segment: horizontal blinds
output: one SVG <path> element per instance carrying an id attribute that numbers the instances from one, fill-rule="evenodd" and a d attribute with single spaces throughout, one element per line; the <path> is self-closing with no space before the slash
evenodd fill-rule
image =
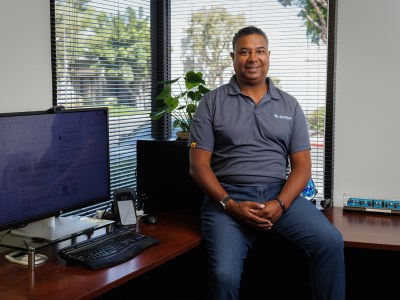
<path id="1" fill-rule="evenodd" d="M 171 0 L 171 78 L 176 78 L 191 69 L 203 72 L 208 87 L 213 88 L 227 82 L 233 73 L 232 62 L 230 56 L 232 49 L 232 38 L 235 32 L 244 26 L 251 25 L 259 27 L 268 35 L 271 54 L 269 76 L 273 79 L 276 85 L 297 98 L 305 113 L 310 125 L 310 136 L 312 143 L 312 157 L 313 163 L 312 176 L 318 188 L 320 197 L 324 196 L 324 155 L 325 137 L 324 132 L 327 80 L 327 45 L 325 37 L 317 39 L 307 33 L 306 19 L 301 17 L 301 13 L 307 8 L 295 5 L 301 5 L 309 1 L 288 1 L 270 0 L 248 1 L 242 0 L 220 1 L 207 1 L 201 0 L 191 1 Z M 283 6 L 280 2 L 289 2 L 294 5 Z M 316 1 L 322 5 L 326 1 Z"/>
<path id="2" fill-rule="evenodd" d="M 243 26 L 254 25 L 263 29 L 270 39 L 271 63 L 269 75 L 279 87 L 295 96 L 301 104 L 309 120 L 312 144 L 313 176 L 319 190 L 319 196 L 324 195 L 324 186 L 331 188 L 332 149 L 328 149 L 330 155 L 326 155 L 325 146 L 332 145 L 333 126 L 329 126 L 329 134 L 324 131 L 325 122 L 332 124 L 333 98 L 326 99 L 326 90 L 332 91 L 333 77 L 327 78 L 327 43 L 320 39 L 318 44 L 307 33 L 306 21 L 301 17 L 302 7 L 294 5 L 284 6 L 280 2 L 299 4 L 311 1 L 268 0 L 256 1 L 203 1 L 173 0 L 160 2 L 156 1 L 51 0 L 52 24 L 52 51 L 54 87 L 54 104 L 63 105 L 69 108 L 95 106 L 108 106 L 110 114 L 111 190 L 120 187 L 135 187 L 136 151 L 136 140 L 154 137 L 171 137 L 171 126 L 167 119 L 160 125 L 150 121 L 149 114 L 152 108 L 152 93 L 156 81 L 167 77 L 174 78 L 181 76 L 190 69 L 203 72 L 209 88 L 214 88 L 228 81 L 233 71 L 229 53 L 232 49 L 231 40 L 234 33 Z M 151 4 L 156 7 L 156 15 L 151 13 Z M 151 60 L 157 61 L 156 68 L 152 68 Z M 325 116 L 325 108 L 327 100 L 329 104 Z M 151 43 L 150 35 L 153 35 L 154 44 Z M 332 39 L 334 30 L 330 30 Z"/>
<path id="3" fill-rule="evenodd" d="M 94 107 L 109 107 L 111 191 L 121 187 L 136 187 L 135 171 L 136 167 L 136 140 L 148 138 L 151 133 L 151 124 L 149 116 L 151 109 L 151 71 L 150 14 L 150 1 L 106 0 L 56 0 L 51 2 L 53 14 L 52 20 L 53 36 L 52 54 L 55 104 L 71 108 Z"/>

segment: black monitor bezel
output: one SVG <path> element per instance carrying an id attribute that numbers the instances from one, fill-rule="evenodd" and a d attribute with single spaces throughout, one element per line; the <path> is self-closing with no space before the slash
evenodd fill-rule
<path id="1" fill-rule="evenodd" d="M 107 191 L 107 195 L 88 200 L 88 201 L 66 207 L 61 210 L 49 210 L 48 212 L 22 219 L 3 224 L 0 224 L 0 231 L 10 230 L 23 227 L 30 223 L 52 217 L 57 217 L 65 213 L 71 212 L 76 210 L 105 202 L 110 200 L 111 196 L 110 190 L 111 192 L 110 163 L 110 149 L 109 145 L 110 140 L 109 135 L 109 128 L 108 107 L 96 107 L 92 108 L 83 108 L 69 109 L 55 110 L 51 109 L 43 111 L 10 112 L 4 113 L 0 113 L 0 118 L 4 117 L 25 116 L 33 115 L 50 114 L 62 114 L 79 112 L 83 112 L 98 111 L 105 112 L 107 117 L 106 120 L 107 148 L 107 162 L 108 160 L 107 168 L 108 182 Z"/>

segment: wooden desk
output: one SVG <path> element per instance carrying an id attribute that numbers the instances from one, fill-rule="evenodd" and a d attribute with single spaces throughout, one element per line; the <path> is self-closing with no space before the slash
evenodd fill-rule
<path id="1" fill-rule="evenodd" d="M 91 299 L 109 291 L 179 256 L 200 245 L 202 240 L 199 229 L 199 218 L 194 216 L 169 213 L 157 213 L 159 223 L 152 225 L 137 223 L 137 232 L 150 235 L 160 240 L 160 243 L 146 250 L 133 259 L 114 267 L 95 271 L 87 268 L 75 265 L 66 265 L 65 261 L 57 257 L 56 250 L 60 245 L 55 245 L 37 251 L 46 255 L 50 258 L 44 265 L 38 266 L 32 271 L 23 266 L 11 263 L 4 259 L 4 252 L 0 258 L 0 299 L 69 299 Z"/>
<path id="2" fill-rule="evenodd" d="M 325 214 L 328 219 L 339 229 L 343 236 L 346 247 L 357 248 L 381 250 L 391 250 L 400 251 L 400 236 L 399 232 L 400 228 L 400 215 L 395 215 L 379 213 L 369 213 L 345 211 L 339 207 L 332 207 Z"/>
<path id="3" fill-rule="evenodd" d="M 169 213 L 158 213 L 159 223 L 152 225 L 138 223 L 138 231 L 158 238 L 161 243 L 145 251 L 135 258 L 115 267 L 95 271 L 76 265 L 68 265 L 56 255 L 56 251 L 60 246 L 65 246 L 65 242 L 41 249 L 37 252 L 46 254 L 50 260 L 43 265 L 36 268 L 33 272 L 24 267 L 6 261 L 2 252 L 0 259 L 0 299 L 14 300 L 25 299 L 56 299 L 60 300 L 81 299 L 92 299 L 108 293 L 126 283 L 130 285 L 133 279 L 139 280 L 187 253 L 201 245 L 201 237 L 199 229 L 198 217 L 188 215 Z M 382 261 L 391 260 L 390 269 L 398 260 L 398 252 L 400 248 L 400 237 L 398 233 L 400 226 L 400 215 L 368 214 L 353 212 L 343 212 L 342 208 L 333 207 L 324 214 L 341 232 L 345 242 L 346 249 L 348 292 L 348 299 L 358 299 L 372 295 L 375 290 L 368 289 L 363 293 L 364 289 L 359 289 L 365 282 L 365 274 L 385 274 L 389 271 L 383 267 Z M 377 288 L 375 292 L 381 299 L 384 294 L 381 288 Z"/>
<path id="4" fill-rule="evenodd" d="M 346 300 L 371 299 L 398 299 L 398 295 L 397 291 L 392 284 L 394 278 L 390 277 L 394 270 L 400 269 L 400 215 L 395 215 L 380 213 L 370 213 L 346 211 L 339 207 L 332 207 L 325 214 L 330 221 L 337 227 L 344 237 L 345 249 L 346 279 Z"/>

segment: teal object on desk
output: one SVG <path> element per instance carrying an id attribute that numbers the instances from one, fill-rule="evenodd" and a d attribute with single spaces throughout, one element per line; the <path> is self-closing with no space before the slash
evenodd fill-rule
<path id="1" fill-rule="evenodd" d="M 314 179 L 310 179 L 305 188 L 301 194 L 301 196 L 302 196 L 309 200 L 312 200 L 318 193 L 316 186 L 313 180 Z"/>

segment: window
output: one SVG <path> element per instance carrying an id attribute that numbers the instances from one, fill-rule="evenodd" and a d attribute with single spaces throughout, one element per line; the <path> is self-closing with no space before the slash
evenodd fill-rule
<path id="1" fill-rule="evenodd" d="M 319 191 L 318 197 L 332 199 L 333 159 L 334 62 L 336 1 L 284 0 L 264 0 L 252 1 L 238 0 L 222 1 L 188 0 L 143 1 L 120 0 L 51 0 L 52 24 L 52 57 L 54 80 L 54 105 L 63 105 L 68 108 L 98 106 L 109 106 L 111 175 L 111 190 L 121 187 L 136 187 L 136 140 L 152 138 L 173 138 L 171 120 L 151 121 L 149 115 L 155 106 L 155 97 L 163 87 L 157 86 L 157 81 L 179 77 L 191 69 L 203 72 L 208 88 L 214 88 L 228 81 L 233 71 L 229 54 L 232 48 L 231 41 L 234 33 L 243 26 L 254 25 L 264 30 L 270 39 L 271 63 L 269 75 L 277 85 L 297 98 L 302 106 L 309 122 L 312 145 L 313 177 Z"/>
<path id="2" fill-rule="evenodd" d="M 273 79 L 276 85 L 297 98 L 303 109 L 308 120 L 312 147 L 312 158 L 313 164 L 312 175 L 319 192 L 318 197 L 331 199 L 332 162 L 332 154 L 325 151 L 327 146 L 331 146 L 332 132 L 332 105 L 333 77 L 332 70 L 328 68 L 333 52 L 328 53 L 328 2 L 324 0 L 319 1 L 297 0 L 270 0 L 248 1 L 241 0 L 219 1 L 199 0 L 195 1 L 179 0 L 172 0 L 170 21 L 171 33 L 171 78 L 180 77 L 190 69 L 203 72 L 207 85 L 211 89 L 228 82 L 233 72 L 232 62 L 229 54 L 232 50 L 232 37 L 237 30 L 248 25 L 253 25 L 263 29 L 269 39 L 271 55 L 269 76 Z M 331 1 L 331 10 L 334 11 L 335 1 Z M 330 38 L 329 43 L 331 50 L 334 41 L 332 34 L 332 46 Z M 335 32 L 329 25 L 330 33 Z M 333 26 L 334 17 L 329 24 Z"/>
<path id="3" fill-rule="evenodd" d="M 136 140 L 150 136 L 151 132 L 149 115 L 151 108 L 152 69 L 151 65 L 150 18 L 150 1 L 110 0 L 51 0 L 52 20 L 52 59 L 54 79 L 54 105 L 62 105 L 67 108 L 98 107 L 109 107 L 110 147 L 111 191 L 121 187 L 136 187 L 135 175 L 136 165 Z"/>

